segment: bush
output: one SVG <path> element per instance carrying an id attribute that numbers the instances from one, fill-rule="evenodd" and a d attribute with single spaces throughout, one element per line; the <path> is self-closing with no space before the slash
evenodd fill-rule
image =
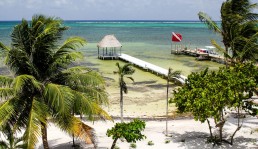
<path id="1" fill-rule="evenodd" d="M 136 148 L 137 147 L 135 143 L 131 143 L 130 146 L 132 148 Z"/>
<path id="2" fill-rule="evenodd" d="M 136 143 L 135 142 L 143 139 L 147 137 L 141 133 L 145 128 L 145 122 L 137 119 L 135 119 L 131 122 L 127 123 L 121 122 L 123 123 L 116 123 L 116 125 L 110 129 L 108 129 L 106 134 L 109 138 L 111 135 L 113 140 L 114 140 L 112 145 L 111 148 L 111 149 L 115 149 L 114 148 L 116 144 L 116 141 L 120 138 L 124 138 L 126 141 L 130 143 L 132 142 Z"/>
<path id="3" fill-rule="evenodd" d="M 152 146 L 153 145 L 155 144 L 151 141 L 148 141 L 148 145 Z"/>

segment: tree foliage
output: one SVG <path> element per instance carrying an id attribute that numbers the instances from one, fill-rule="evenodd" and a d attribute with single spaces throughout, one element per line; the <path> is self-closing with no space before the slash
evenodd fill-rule
<path id="1" fill-rule="evenodd" d="M 77 137 L 89 143 L 94 143 L 94 130 L 77 118 L 71 114 L 74 109 L 79 113 L 89 117 L 91 121 L 95 117 L 102 117 L 107 119 L 111 119 L 107 113 L 99 105 L 107 103 L 107 95 L 104 88 L 105 84 L 104 79 L 97 73 L 87 68 L 73 65 L 76 59 L 83 58 L 83 54 L 76 50 L 86 44 L 85 38 L 77 37 L 71 37 L 67 39 L 62 39 L 62 34 L 69 28 L 62 25 L 62 19 L 53 17 L 47 17 L 43 15 L 34 15 L 31 21 L 22 20 L 21 23 L 15 26 L 11 35 L 11 43 L 10 47 L 0 43 L 0 48 L 5 58 L 5 64 L 9 67 L 12 72 L 12 76 L 0 76 L 0 96 L 2 100 L 0 106 L 0 127 L 4 127 L 8 123 L 12 124 L 18 130 L 25 129 L 24 139 L 28 148 L 34 148 L 37 142 L 39 137 L 42 137 L 44 148 L 48 148 L 47 137 L 47 128 L 49 119 L 61 129 L 71 135 L 73 134 Z"/>
<path id="2" fill-rule="evenodd" d="M 223 52 L 225 57 L 230 59 L 230 61 L 234 63 L 239 62 L 243 62 L 249 60 L 258 60 L 258 54 L 257 35 L 258 31 L 257 22 L 258 14 L 251 12 L 257 7 L 257 3 L 253 4 L 248 0 L 228 0 L 223 2 L 220 10 L 221 14 L 221 27 L 215 22 L 206 14 L 200 11 L 198 15 L 200 20 L 204 22 L 208 25 L 208 28 L 218 33 L 222 36 L 222 41 L 226 49 L 221 48 L 219 44 L 214 40 L 212 40 L 212 44 L 218 49 Z M 228 53 L 230 49 L 232 51 L 232 55 Z"/>
<path id="3" fill-rule="evenodd" d="M 116 123 L 115 126 L 110 129 L 108 129 L 106 134 L 107 134 L 108 137 L 112 136 L 113 141 L 114 139 L 111 149 L 113 149 L 115 147 L 116 143 L 117 140 L 123 138 L 129 143 L 139 141 L 147 137 L 141 133 L 145 128 L 145 122 L 137 119 L 135 119 L 131 122 L 127 123 L 121 122 L 123 123 Z"/>
<path id="4" fill-rule="evenodd" d="M 175 102 L 179 112 L 191 112 L 193 115 L 195 120 L 201 121 L 203 123 L 209 118 L 213 118 L 217 127 L 219 127 L 221 132 L 224 124 L 226 120 L 225 115 L 225 108 L 234 109 L 239 112 L 239 110 L 244 109 L 244 100 L 250 98 L 255 90 L 257 86 L 258 80 L 258 69 L 252 64 L 239 64 L 234 67 L 228 68 L 223 67 L 216 71 L 209 71 L 207 69 L 198 73 L 193 73 L 188 76 L 188 79 L 185 85 L 177 91 L 174 91 L 174 96 L 173 101 Z M 220 134 L 220 141 L 222 138 L 222 134 Z M 210 132 L 212 137 L 211 130 Z"/>
<path id="5" fill-rule="evenodd" d="M 15 133 L 15 129 L 11 124 L 7 124 L 4 128 L 2 128 L 1 132 L 2 132 L 5 138 L 5 140 L 1 140 L 0 143 L 0 149 L 22 149 L 26 148 L 26 143 L 25 145 L 23 141 L 23 137 L 17 137 Z"/>

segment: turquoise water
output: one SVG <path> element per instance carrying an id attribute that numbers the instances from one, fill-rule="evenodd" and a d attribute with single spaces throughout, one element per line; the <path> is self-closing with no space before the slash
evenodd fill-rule
<path id="1" fill-rule="evenodd" d="M 106 34 L 114 34 L 123 46 L 122 48 L 122 52 L 128 54 L 155 64 L 168 69 L 170 67 L 176 70 L 181 70 L 184 75 L 188 75 L 190 72 L 199 71 L 207 67 L 215 69 L 223 65 L 208 61 L 204 62 L 197 61 L 192 57 L 170 54 L 171 46 L 171 32 L 181 33 L 183 37 L 183 41 L 180 43 L 194 48 L 196 47 L 201 48 L 210 44 L 210 39 L 215 39 L 219 44 L 221 40 L 220 36 L 209 30 L 207 28 L 203 23 L 186 21 L 64 21 L 64 25 L 71 28 L 65 33 L 64 38 L 71 36 L 79 36 L 83 37 L 87 40 L 88 44 L 80 50 L 85 54 L 85 58 L 83 61 L 85 64 L 98 70 L 104 74 L 109 74 L 115 69 L 114 65 L 115 61 L 102 61 L 97 59 L 97 44 Z M 20 22 L 12 22 L 0 22 L 0 41 L 7 45 L 10 44 L 10 35 L 14 26 Z M 177 43 L 172 43 L 172 45 L 179 44 Z"/>

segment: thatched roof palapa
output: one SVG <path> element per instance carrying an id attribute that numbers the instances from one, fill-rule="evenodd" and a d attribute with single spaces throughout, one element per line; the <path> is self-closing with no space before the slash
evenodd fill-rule
<path id="1" fill-rule="evenodd" d="M 121 43 L 118 41 L 114 35 L 106 35 L 97 45 L 97 47 L 102 48 L 111 48 L 122 47 Z"/>

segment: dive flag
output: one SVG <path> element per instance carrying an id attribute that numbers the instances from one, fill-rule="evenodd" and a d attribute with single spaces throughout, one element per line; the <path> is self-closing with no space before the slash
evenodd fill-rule
<path id="1" fill-rule="evenodd" d="M 181 34 L 172 32 L 172 41 L 175 42 L 181 42 L 182 40 L 182 35 Z"/>

